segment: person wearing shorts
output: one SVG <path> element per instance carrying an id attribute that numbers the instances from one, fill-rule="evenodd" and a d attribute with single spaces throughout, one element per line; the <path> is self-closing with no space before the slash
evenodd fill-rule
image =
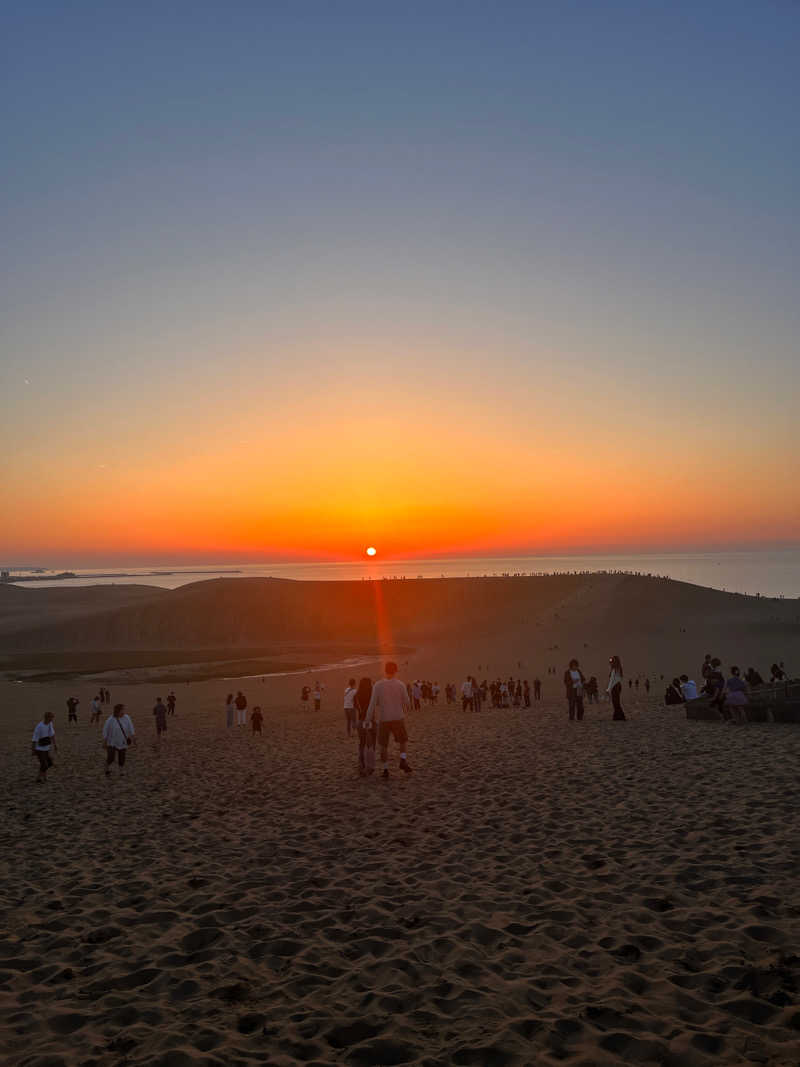
<path id="1" fill-rule="evenodd" d="M 53 724 L 54 716 L 53 712 L 46 712 L 43 721 L 39 722 L 35 728 L 32 738 L 32 754 L 38 758 L 39 764 L 39 771 L 36 781 L 42 783 L 46 781 L 46 771 L 54 764 L 51 757 L 51 749 L 57 749 L 55 741 L 55 729 Z"/>
<path id="2" fill-rule="evenodd" d="M 397 664 L 390 661 L 385 664 L 386 677 L 376 682 L 373 688 L 365 720 L 365 729 L 371 729 L 373 721 L 377 722 L 378 728 L 377 738 L 383 767 L 382 778 L 388 778 L 388 749 L 390 738 L 394 738 L 401 750 L 399 768 L 406 773 L 412 772 L 407 760 L 406 746 L 408 738 L 405 723 L 405 715 L 411 707 L 406 686 L 397 677 Z"/>

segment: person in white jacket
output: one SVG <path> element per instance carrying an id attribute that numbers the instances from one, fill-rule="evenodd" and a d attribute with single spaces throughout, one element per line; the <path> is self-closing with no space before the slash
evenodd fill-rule
<path id="1" fill-rule="evenodd" d="M 135 742 L 135 733 L 132 721 L 123 704 L 116 704 L 113 713 L 107 720 L 103 728 L 103 741 L 106 751 L 106 762 L 105 773 L 107 777 L 111 772 L 111 766 L 116 758 L 119 768 L 119 773 L 123 775 L 126 755 L 128 747 Z"/>

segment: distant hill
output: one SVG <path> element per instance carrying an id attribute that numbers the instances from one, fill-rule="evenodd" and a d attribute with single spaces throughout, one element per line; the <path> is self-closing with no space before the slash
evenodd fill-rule
<path id="1" fill-rule="evenodd" d="M 42 597 L 39 613 L 34 611 L 35 599 L 24 610 L 0 614 L 0 626 L 5 632 L 8 652 L 123 649 L 239 648 L 302 642 L 339 642 L 416 641 L 464 630 L 488 632 L 513 620 L 522 623 L 580 587 L 585 578 L 569 576 L 541 578 L 499 579 L 437 579 L 369 582 L 298 582 L 271 578 L 217 579 L 188 584 L 173 590 L 142 590 L 118 606 L 108 604 L 107 586 L 91 590 L 23 591 L 32 598 Z M 50 593 L 75 594 L 75 610 L 70 614 Z"/>
<path id="2" fill-rule="evenodd" d="M 672 671 L 671 663 L 696 670 L 704 652 L 720 654 L 728 664 L 750 658 L 766 670 L 773 659 L 784 658 L 790 671 L 800 668 L 800 603 L 741 596 L 665 579 L 620 575 L 564 575 L 555 576 L 338 582 L 304 582 L 267 578 L 206 580 L 171 590 L 132 586 L 40 590 L 0 588 L 0 628 L 4 658 L 19 668 L 35 664 L 45 654 L 76 653 L 75 660 L 89 653 L 157 651 L 162 662 L 173 652 L 212 650 L 216 659 L 225 652 L 258 649 L 264 654 L 326 646 L 362 653 L 393 645 L 436 651 L 435 657 L 514 668 L 518 661 L 563 666 L 567 655 L 575 655 L 602 674 L 613 651 L 643 668 L 648 662 Z"/>

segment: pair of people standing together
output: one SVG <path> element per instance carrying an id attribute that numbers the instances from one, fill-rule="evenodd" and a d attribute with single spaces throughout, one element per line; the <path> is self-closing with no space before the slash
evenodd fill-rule
<path id="1" fill-rule="evenodd" d="M 581 670 L 577 659 L 571 659 L 564 675 L 564 681 L 568 703 L 569 721 L 582 721 L 584 717 L 584 705 L 583 701 L 586 684 L 585 676 Z M 621 693 L 623 678 L 623 670 L 621 661 L 619 656 L 613 655 L 609 662 L 609 679 L 606 691 L 612 702 L 614 720 L 622 721 L 626 719 L 621 703 Z"/>
<path id="2" fill-rule="evenodd" d="M 373 684 L 369 678 L 362 678 L 352 698 L 359 739 L 359 774 L 365 776 L 374 773 L 376 744 L 380 747 L 383 778 L 389 779 L 388 760 L 389 739 L 394 738 L 401 750 L 399 766 L 406 775 L 412 771 L 407 759 L 406 746 L 408 738 L 405 723 L 405 715 L 410 709 L 410 701 L 407 688 L 397 677 L 397 664 L 390 661 L 385 664 L 385 677 Z M 351 678 L 346 697 L 347 702 L 355 680 Z M 349 734 L 350 718 L 345 708 Z"/>

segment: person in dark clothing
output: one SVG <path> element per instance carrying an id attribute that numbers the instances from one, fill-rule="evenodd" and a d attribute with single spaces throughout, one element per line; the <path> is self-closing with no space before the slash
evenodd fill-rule
<path id="1" fill-rule="evenodd" d="M 375 767 L 375 751 L 377 732 L 375 725 L 366 728 L 365 721 L 372 694 L 372 683 L 370 678 L 365 677 L 360 680 L 354 699 L 354 708 L 356 713 L 359 745 L 358 760 L 359 775 L 363 776 L 374 773 Z"/>
<path id="2" fill-rule="evenodd" d="M 75 722 L 77 725 L 77 715 L 76 713 L 79 702 L 78 698 L 71 697 L 67 699 L 68 717 L 68 722 Z"/>
<path id="3" fill-rule="evenodd" d="M 242 726 L 246 725 L 246 718 L 247 700 L 244 694 L 240 691 L 238 691 L 234 702 L 237 710 L 237 725 Z"/>
<path id="4" fill-rule="evenodd" d="M 717 708 L 723 721 L 727 721 L 730 716 L 725 707 L 725 692 L 726 680 L 721 670 L 721 661 L 715 657 L 711 659 L 710 670 L 706 676 L 706 682 L 704 690 L 711 698 L 711 705 Z"/>
<path id="5" fill-rule="evenodd" d="M 684 698 L 681 689 L 681 684 L 679 678 L 674 678 L 672 682 L 667 688 L 665 692 L 665 704 L 669 706 L 684 703 Z"/>
<path id="6" fill-rule="evenodd" d="M 163 704 L 160 695 L 153 709 L 157 734 L 157 739 L 160 739 L 161 734 L 167 731 L 167 707 Z"/>
<path id="7" fill-rule="evenodd" d="M 251 717 L 252 734 L 258 733 L 261 735 L 262 731 L 263 715 L 260 706 L 256 706 L 252 709 Z"/>
<path id="8" fill-rule="evenodd" d="M 175 712 L 176 700 L 176 696 L 173 690 L 169 692 L 167 699 L 167 707 L 169 716 L 174 716 Z"/>
<path id="9" fill-rule="evenodd" d="M 613 655 L 610 660 L 610 667 L 607 691 L 612 701 L 613 709 L 612 720 L 627 721 L 621 703 L 621 693 L 623 678 L 623 670 L 621 661 L 619 655 Z"/>
<path id="10" fill-rule="evenodd" d="M 585 678 L 579 667 L 578 659 L 572 659 L 564 673 L 564 681 L 568 704 L 569 721 L 577 720 L 582 722 L 584 715 L 584 709 L 583 698 Z"/>
<path id="11" fill-rule="evenodd" d="M 525 709 L 531 707 L 531 695 L 529 682 L 525 679 L 523 687 L 523 701 Z"/>
<path id="12" fill-rule="evenodd" d="M 773 663 L 771 667 L 771 681 L 772 683 L 785 681 L 786 677 L 786 674 L 782 666 L 777 663 Z"/>
<path id="13" fill-rule="evenodd" d="M 542 690 L 541 681 L 538 677 L 534 679 L 533 687 L 533 691 L 534 699 L 538 701 L 541 700 Z"/>
<path id="14" fill-rule="evenodd" d="M 746 673 L 746 681 L 751 688 L 757 686 L 765 684 L 763 678 L 757 670 L 752 667 L 749 667 Z"/>

